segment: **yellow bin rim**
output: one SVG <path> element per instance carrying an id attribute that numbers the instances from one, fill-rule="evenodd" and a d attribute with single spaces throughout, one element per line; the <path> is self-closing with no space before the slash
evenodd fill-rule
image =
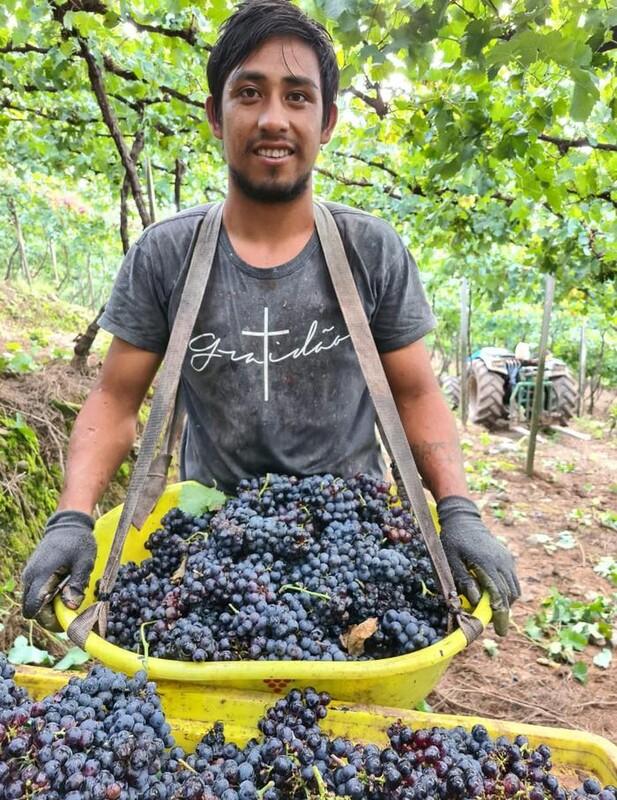
<path id="1" fill-rule="evenodd" d="M 273 679 L 309 681 L 316 683 L 327 680 L 375 680 L 430 669 L 443 662 L 448 661 L 468 645 L 461 629 L 457 629 L 438 642 L 421 650 L 401 656 L 360 661 L 340 661 L 247 660 L 212 662 L 194 662 L 156 658 L 132 652 L 108 642 L 96 633 L 90 632 L 83 647 L 89 655 L 112 668 L 132 675 L 144 669 L 150 678 L 184 682 L 201 683 Z M 146 522 L 139 531 L 131 528 L 122 554 L 122 564 L 134 559 L 126 556 L 131 536 L 138 536 L 144 542 L 152 531 L 160 527 L 161 517 L 178 502 L 182 488 L 195 482 L 184 482 L 169 485 Z M 98 557 L 84 603 L 76 612 L 64 605 L 58 595 L 55 599 L 53 608 L 64 631 L 89 604 L 88 599 L 93 597 L 93 587 L 100 574 L 97 570 Z M 108 552 L 122 506 L 118 506 L 98 519 L 95 530 Z M 472 613 L 486 627 L 492 616 L 488 594 L 484 593 L 479 603 Z"/>

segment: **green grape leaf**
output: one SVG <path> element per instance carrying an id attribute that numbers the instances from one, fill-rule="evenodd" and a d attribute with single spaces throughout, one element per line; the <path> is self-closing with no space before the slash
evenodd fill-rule
<path id="1" fill-rule="evenodd" d="M 603 648 L 593 659 L 593 664 L 603 669 L 608 669 L 612 661 L 612 651 L 608 648 Z"/>
<path id="2" fill-rule="evenodd" d="M 600 95 L 598 89 L 589 73 L 580 69 L 573 71 L 573 76 L 575 81 L 572 95 L 570 112 L 574 120 L 581 121 L 586 121 Z"/>
<path id="3" fill-rule="evenodd" d="M 178 505 L 184 512 L 196 515 L 220 508 L 224 503 L 226 499 L 225 494 L 212 487 L 207 487 L 194 481 L 187 481 L 182 486 Z"/>
<path id="4" fill-rule="evenodd" d="M 71 647 L 59 662 L 55 664 L 53 668 L 56 670 L 68 670 L 75 666 L 79 666 L 87 662 L 90 658 L 89 654 L 78 647 Z"/>
<path id="5" fill-rule="evenodd" d="M 54 660 L 48 651 L 40 649 L 30 644 L 25 636 L 19 635 L 15 640 L 11 648 L 8 653 L 8 659 L 11 664 L 19 665 L 23 664 L 46 665 L 52 665 Z"/>
<path id="6" fill-rule="evenodd" d="M 577 661 L 572 667 L 572 673 L 574 678 L 579 682 L 583 684 L 587 683 L 588 675 L 588 669 L 586 664 L 582 661 Z"/>

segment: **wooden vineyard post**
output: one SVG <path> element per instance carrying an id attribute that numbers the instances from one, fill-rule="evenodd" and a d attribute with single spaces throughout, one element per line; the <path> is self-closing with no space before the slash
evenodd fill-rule
<path id="1" fill-rule="evenodd" d="M 31 287 L 32 283 L 26 248 L 21 225 L 16 205 L 13 198 L 9 197 L 7 201 L 8 206 L 15 230 L 22 271 L 29 287 Z"/>
<path id="2" fill-rule="evenodd" d="M 87 268 L 88 290 L 88 304 L 93 310 L 95 307 L 94 286 L 92 269 L 91 264 L 91 255 L 92 254 L 88 253 L 87 260 Z"/>
<path id="3" fill-rule="evenodd" d="M 586 377 L 586 364 L 587 356 L 586 333 L 586 321 L 583 319 L 580 330 L 579 361 L 578 389 L 577 414 L 580 417 L 583 412 L 583 406 Z"/>
<path id="4" fill-rule="evenodd" d="M 49 244 L 49 248 L 51 260 L 53 275 L 54 282 L 54 286 L 57 287 L 60 279 L 59 278 L 57 262 L 57 258 L 56 247 L 54 239 L 50 237 Z"/>
<path id="5" fill-rule="evenodd" d="M 538 367 L 535 385 L 528 447 L 526 465 L 526 473 L 530 478 L 533 474 L 536 443 L 543 404 L 544 389 L 543 384 L 545 362 L 555 285 L 555 279 L 553 275 L 546 275 L 544 307 L 540 342 L 538 358 Z"/>
<path id="6" fill-rule="evenodd" d="M 186 171 L 186 166 L 182 160 L 177 157 L 175 161 L 174 184 L 174 199 L 176 211 L 179 212 L 182 210 L 181 199 L 182 179 Z"/>
<path id="7" fill-rule="evenodd" d="M 149 205 L 149 212 L 152 223 L 156 221 L 156 203 L 152 168 L 150 159 L 147 155 L 145 158 L 145 169 L 147 190 Z"/>
<path id="8" fill-rule="evenodd" d="M 469 327 L 469 281 L 464 277 L 461 282 L 460 291 L 460 322 L 459 345 L 459 364 L 460 386 L 460 417 L 464 427 L 467 423 L 468 411 L 467 359 L 468 355 Z"/>

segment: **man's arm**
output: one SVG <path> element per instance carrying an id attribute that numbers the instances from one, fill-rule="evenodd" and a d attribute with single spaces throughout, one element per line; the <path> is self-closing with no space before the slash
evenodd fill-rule
<path id="1" fill-rule="evenodd" d="M 423 341 L 419 340 L 402 348 L 380 355 L 411 449 L 419 471 L 436 501 L 451 495 L 469 497 L 464 471 L 461 449 L 454 419 L 446 403 L 433 372 L 428 353 Z"/>
<path id="2" fill-rule="evenodd" d="M 137 418 L 140 406 L 162 360 L 162 356 L 133 346 L 115 336 L 98 377 L 76 420 L 69 443 L 64 485 L 58 504 L 58 510 L 71 509 L 90 514 L 122 462 L 126 458 L 135 439 Z"/>
<path id="3" fill-rule="evenodd" d="M 506 635 L 509 619 L 509 606 L 521 595 L 512 555 L 490 533 L 482 522 L 479 510 L 469 497 L 463 467 L 463 461 L 453 416 L 446 404 L 433 373 L 428 353 L 423 342 L 419 340 L 400 349 L 382 354 L 382 362 L 396 402 L 403 425 L 419 471 L 437 502 L 442 544 L 450 565 L 457 590 L 475 605 L 480 599 L 480 590 L 487 590 L 490 596 L 495 631 L 500 635 Z"/>
<path id="4" fill-rule="evenodd" d="M 70 576 L 62 591 L 62 599 L 68 607 L 76 608 L 81 604 L 94 562 L 96 546 L 93 534 L 94 521 L 91 515 L 97 502 L 130 449 L 135 437 L 138 411 L 160 363 L 162 356 L 135 347 L 115 337 L 98 378 L 78 416 L 70 440 L 64 487 L 55 513 L 49 519 L 42 539 L 25 567 L 23 574 L 23 613 L 26 618 L 36 618 L 47 627 L 58 629 L 50 602 L 64 576 Z"/>

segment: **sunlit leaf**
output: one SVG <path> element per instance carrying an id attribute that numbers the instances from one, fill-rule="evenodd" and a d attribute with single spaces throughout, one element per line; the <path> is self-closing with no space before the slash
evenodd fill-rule
<path id="1" fill-rule="evenodd" d="M 23 664 L 46 665 L 52 665 L 54 660 L 48 651 L 40 649 L 30 644 L 25 636 L 19 635 L 15 640 L 8 653 L 8 659 L 11 664 L 19 665 Z"/>
<path id="2" fill-rule="evenodd" d="M 613 656 L 611 649 L 605 648 L 593 658 L 593 664 L 603 669 L 608 669 L 612 661 Z"/>
<path id="3" fill-rule="evenodd" d="M 583 684 L 587 683 L 588 677 L 588 668 L 586 664 L 582 661 L 578 661 L 572 665 L 572 673 L 574 678 L 579 682 Z"/>

